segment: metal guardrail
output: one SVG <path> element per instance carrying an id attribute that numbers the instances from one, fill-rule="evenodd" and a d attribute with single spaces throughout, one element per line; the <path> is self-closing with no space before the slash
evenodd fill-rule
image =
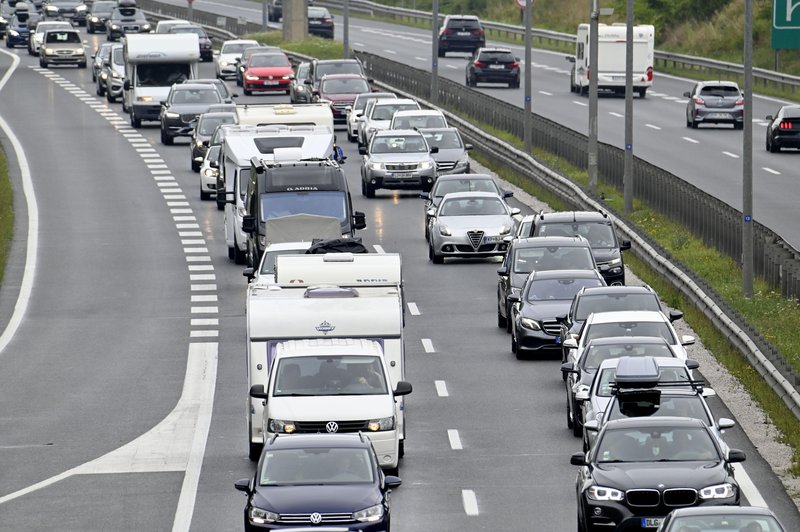
<path id="1" fill-rule="evenodd" d="M 699 73 L 717 79 L 729 79 L 742 77 L 744 70 L 742 65 L 687 55 L 656 50 L 654 56 L 656 63 L 655 67 L 670 66 Z M 350 11 L 419 24 L 430 25 L 432 13 L 423 11 L 385 5 L 367 0 L 348 0 Z M 773 71 L 755 68 L 753 72 L 754 84 L 766 87 L 776 87 L 796 93 L 800 89 L 800 77 L 788 75 Z M 560 44 L 566 47 L 574 48 L 576 35 L 534 28 L 531 35 L 535 47 L 537 43 Z M 493 33 L 507 40 L 518 40 L 521 44 L 524 39 L 524 27 L 520 26 L 489 21 L 482 21 L 484 28 L 491 34 Z M 344 0 L 317 0 L 317 4 L 336 9 L 343 9 Z"/>
<path id="2" fill-rule="evenodd" d="M 800 376 L 780 353 L 707 285 L 693 277 L 690 271 L 672 258 L 658 245 L 640 234 L 619 217 L 613 217 L 620 232 L 634 243 L 633 252 L 686 296 L 727 338 L 765 380 L 800 420 Z M 508 169 L 524 179 L 531 180 L 562 198 L 575 209 L 601 209 L 608 212 L 607 206 L 590 197 L 576 184 L 538 162 L 534 158 L 484 131 L 461 117 L 483 122 L 488 116 L 499 118 L 490 125 L 522 137 L 522 121 L 518 108 L 446 79 L 440 79 L 438 97 L 450 122 L 458 126 L 467 140 L 496 166 Z M 732 251 L 740 256 L 741 237 L 738 228 L 742 213 L 675 176 L 636 157 L 634 171 L 637 177 L 634 194 L 691 228 L 708 243 L 720 242 L 724 252 Z M 765 227 L 756 223 L 756 272 L 774 282 L 779 281 L 785 296 L 797 298 L 800 293 L 800 255 Z M 424 98 L 430 91 L 429 73 L 358 50 L 356 54 L 381 87 L 416 99 L 431 108 Z M 576 166 L 585 167 L 586 137 L 556 123 L 534 115 L 533 142 L 567 159 L 575 159 Z M 260 31 L 260 25 L 195 10 L 191 19 L 224 38 Z M 612 183 L 621 179 L 622 152 L 617 148 L 600 143 L 600 178 Z M 154 0 L 139 0 L 140 7 L 159 17 L 188 18 L 188 9 L 159 3 Z M 307 56 L 289 53 L 296 60 L 310 60 Z M 446 109 L 458 109 L 458 116 Z"/>

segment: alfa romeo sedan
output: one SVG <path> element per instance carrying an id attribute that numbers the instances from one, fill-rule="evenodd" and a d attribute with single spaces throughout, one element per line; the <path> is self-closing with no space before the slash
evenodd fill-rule
<path id="1" fill-rule="evenodd" d="M 513 233 L 517 222 L 515 218 L 519 213 L 519 209 L 509 207 L 501 196 L 493 193 L 479 192 L 460 192 L 446 195 L 437 209 L 429 211 L 430 218 L 429 237 L 429 258 L 436 264 L 442 264 L 445 257 L 488 257 L 505 255 L 509 246 L 504 237 Z"/>

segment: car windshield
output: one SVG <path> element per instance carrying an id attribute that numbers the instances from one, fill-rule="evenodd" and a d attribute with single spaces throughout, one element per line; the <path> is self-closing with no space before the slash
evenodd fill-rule
<path id="1" fill-rule="evenodd" d="M 394 96 L 375 96 L 370 93 L 365 94 L 357 97 L 353 105 L 353 110 L 361 110 L 365 109 L 368 102 L 372 100 L 391 98 Z"/>
<path id="2" fill-rule="evenodd" d="M 671 349 L 665 344 L 639 344 L 618 343 L 614 344 L 601 344 L 603 345 L 590 344 L 581 356 L 580 367 L 585 370 L 597 370 L 603 361 L 613 358 L 617 358 L 625 356 L 636 357 L 650 356 L 657 357 L 673 357 L 675 356 Z"/>
<path id="3" fill-rule="evenodd" d="M 254 54 L 249 57 L 248 65 L 255 68 L 264 67 L 286 67 L 290 69 L 291 65 L 287 57 L 283 54 Z"/>
<path id="4" fill-rule="evenodd" d="M 796 118 L 800 117 L 800 106 L 784 106 L 779 113 L 785 118 Z"/>
<path id="5" fill-rule="evenodd" d="M 384 373 L 381 358 L 376 356 L 328 355 L 326 356 L 310 356 L 281 358 L 278 362 L 272 395 L 276 397 L 283 396 L 383 395 L 389 393 Z"/>
<path id="6" fill-rule="evenodd" d="M 654 311 L 660 311 L 661 309 L 657 296 L 653 293 L 611 293 L 607 294 L 583 294 L 578 298 L 574 312 L 574 321 L 585 321 L 590 314 L 598 312 L 647 310 Z"/>
<path id="7" fill-rule="evenodd" d="M 612 397 L 612 385 L 615 381 L 616 375 L 616 368 L 606 368 L 600 372 L 600 374 L 595 376 L 596 382 L 596 386 L 594 386 L 595 394 L 601 397 Z M 691 378 L 685 366 L 679 367 L 667 367 L 659 369 L 659 381 L 672 383 L 687 382 L 687 389 Z M 684 386 L 677 385 L 681 388 Z"/>
<path id="8" fill-rule="evenodd" d="M 784 530 L 772 516 L 756 514 L 752 515 L 732 514 L 722 511 L 714 515 L 690 516 L 683 516 L 675 517 L 671 523 L 670 530 L 675 530 L 679 532 L 762 532 L 783 532 Z"/>
<path id="9" fill-rule="evenodd" d="M 347 79 L 327 79 L 322 81 L 321 92 L 327 94 L 357 94 L 367 92 L 370 90 L 368 82 L 362 78 L 351 78 Z"/>
<path id="10" fill-rule="evenodd" d="M 722 85 L 714 86 L 703 86 L 700 91 L 700 96 L 732 97 L 737 97 L 741 96 L 740 90 L 735 86 Z"/>
<path id="11" fill-rule="evenodd" d="M 360 64 L 355 62 L 333 62 L 331 63 L 318 63 L 315 73 L 317 79 L 321 79 L 324 75 L 339 74 L 362 74 L 362 70 Z"/>
<path id="12" fill-rule="evenodd" d="M 259 476 L 259 485 L 265 486 L 374 483 L 375 479 L 372 464 L 368 450 L 361 448 L 338 448 L 310 447 L 305 449 L 301 448 L 272 450 L 267 450 L 262 461 Z"/>
<path id="13" fill-rule="evenodd" d="M 301 65 L 297 68 L 296 77 L 299 80 L 303 80 L 307 78 L 308 76 L 309 70 L 309 66 L 308 64 L 304 64 L 302 65 Z"/>
<path id="14" fill-rule="evenodd" d="M 327 9 L 320 7 L 309 7 L 307 11 L 308 18 L 330 18 L 330 14 Z"/>
<path id="15" fill-rule="evenodd" d="M 439 217 L 460 216 L 489 216 L 508 215 L 504 203 L 499 198 L 493 197 L 485 197 L 481 198 L 445 198 L 440 208 Z"/>
<path id="16" fill-rule="evenodd" d="M 408 136 L 380 136 L 373 138 L 371 145 L 370 151 L 375 154 L 402 153 L 421 153 L 430 151 L 421 135 Z"/>
<path id="17" fill-rule="evenodd" d="M 45 35 L 45 42 L 49 44 L 55 43 L 64 44 L 78 44 L 82 43 L 81 36 L 77 33 L 73 31 L 57 31 L 49 30 Z"/>
<path id="18" fill-rule="evenodd" d="M 597 443 L 596 459 L 598 463 L 609 462 L 650 462 L 691 461 L 719 461 L 720 457 L 711 437 L 705 429 L 697 427 L 655 427 L 649 430 L 641 429 L 618 429 L 606 430 Z"/>
<path id="19" fill-rule="evenodd" d="M 541 271 L 563 269 L 595 269 L 595 264 L 589 247 L 564 246 L 560 247 L 553 247 L 537 247 L 516 249 L 514 256 L 514 273 L 529 273 L 533 271 Z"/>
<path id="20" fill-rule="evenodd" d="M 178 25 L 170 28 L 170 33 L 177 33 L 186 34 L 191 33 L 196 34 L 201 37 L 208 37 L 204 29 L 200 27 L 188 25 Z"/>
<path id="21" fill-rule="evenodd" d="M 430 146 L 439 148 L 440 150 L 445 149 L 463 149 L 463 144 L 459 135 L 454 129 L 450 131 L 444 131 L 432 133 L 423 133 Z M 489 191 L 493 189 L 485 189 Z"/>
<path id="22" fill-rule="evenodd" d="M 175 90 L 172 95 L 171 103 L 176 104 L 201 104 L 220 103 L 221 99 L 217 90 L 210 86 L 208 89 L 191 89 Z"/>
<path id="23" fill-rule="evenodd" d="M 442 197 L 448 193 L 457 192 L 468 192 L 472 191 L 483 192 L 498 192 L 498 188 L 492 179 L 476 179 L 472 178 L 458 179 L 445 179 L 439 178 L 434 186 L 433 197 Z"/>
<path id="24" fill-rule="evenodd" d="M 311 214 L 334 217 L 342 223 L 346 223 L 346 196 L 344 191 L 316 191 L 312 192 L 274 192 L 261 194 L 261 206 L 262 222 L 269 219 L 297 214 Z"/>
<path id="25" fill-rule="evenodd" d="M 218 161 L 219 159 L 220 154 L 221 150 L 221 146 L 217 144 L 217 146 L 210 147 L 207 153 L 206 158 L 207 160 L 212 161 Z"/>
<path id="26" fill-rule="evenodd" d="M 535 236 L 569 236 L 567 237 L 581 236 L 585 237 L 589 242 L 592 248 L 611 248 L 617 245 L 612 226 L 608 223 L 600 222 L 579 222 L 577 223 L 551 223 L 539 224 Z"/>
<path id="27" fill-rule="evenodd" d="M 702 397 L 696 394 L 690 395 L 668 395 L 662 394 L 659 403 L 659 407 L 651 411 L 648 417 L 676 416 L 674 417 L 687 417 L 700 420 L 709 426 L 714 422 L 708 417 L 708 412 L 704 407 Z M 610 405 L 607 419 L 611 420 L 629 417 L 620 411 L 618 402 L 615 398 Z"/>
<path id="28" fill-rule="evenodd" d="M 304 254 L 306 249 L 283 249 L 281 250 L 269 250 L 265 251 L 264 256 L 261 263 L 260 274 L 274 274 L 276 262 L 278 256 Z"/>
<path id="29" fill-rule="evenodd" d="M 391 129 L 409 129 L 432 128 L 436 128 L 447 127 L 444 117 L 440 115 L 422 115 L 400 116 L 396 115 L 393 117 Z"/>
<path id="30" fill-rule="evenodd" d="M 221 116 L 209 117 L 201 116 L 198 128 L 198 134 L 206 136 L 211 136 L 214 132 L 217 126 L 221 124 L 232 124 L 235 122 L 235 118 L 232 114 L 231 116 Z"/>
<path id="31" fill-rule="evenodd" d="M 603 286 L 603 282 L 599 279 L 585 278 L 577 279 L 548 279 L 534 280 L 529 283 L 526 298 L 527 302 L 535 302 L 559 300 L 564 300 L 571 301 L 579 290 L 583 288 Z"/>
<path id="32" fill-rule="evenodd" d="M 662 321 L 626 321 L 624 322 L 602 323 L 593 323 L 583 334 L 582 339 L 585 343 L 598 338 L 603 338 L 623 336 L 634 336 L 653 337 L 664 338 L 670 346 L 678 343 L 667 323 Z"/>
<path id="33" fill-rule="evenodd" d="M 245 49 L 254 45 L 254 43 L 224 43 L 221 48 L 220 53 L 223 54 L 241 54 Z"/>
<path id="34" fill-rule="evenodd" d="M 417 105 L 409 103 L 405 104 L 399 104 L 389 103 L 391 104 L 374 105 L 371 117 L 374 120 L 391 120 L 395 112 L 403 110 L 409 110 L 418 109 Z"/>

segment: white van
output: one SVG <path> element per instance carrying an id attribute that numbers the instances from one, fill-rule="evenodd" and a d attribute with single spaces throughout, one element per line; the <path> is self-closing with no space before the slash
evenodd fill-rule
<path id="1" fill-rule="evenodd" d="M 377 340 L 359 339 L 317 338 L 276 342 L 274 346 L 268 386 L 254 385 L 250 392 L 251 397 L 265 400 L 261 427 L 266 439 L 278 434 L 338 433 L 363 432 L 370 438 L 382 468 L 393 470 L 398 467 L 400 441 L 394 399 L 411 393 L 412 387 L 408 382 L 400 381 L 392 384 L 381 344 Z"/>
<path id="2" fill-rule="evenodd" d="M 598 24 L 598 71 L 597 78 L 599 90 L 608 90 L 617 93 L 624 94 L 626 82 L 626 43 L 627 25 L 623 23 L 616 23 L 612 25 Z M 633 90 L 644 99 L 647 89 L 653 85 L 654 69 L 654 25 L 634 25 L 633 30 Z M 567 60 L 573 63 L 570 84 L 570 91 L 588 95 L 589 79 L 589 61 L 590 45 L 589 24 L 579 24 L 576 40 L 576 52 L 574 56 L 567 56 Z"/>
<path id="3" fill-rule="evenodd" d="M 313 103 L 300 105 L 286 104 L 241 104 L 236 106 L 236 112 L 239 124 L 263 126 L 272 125 L 307 125 L 328 126 L 333 132 L 334 128 L 334 120 L 331 108 L 328 103 Z"/>

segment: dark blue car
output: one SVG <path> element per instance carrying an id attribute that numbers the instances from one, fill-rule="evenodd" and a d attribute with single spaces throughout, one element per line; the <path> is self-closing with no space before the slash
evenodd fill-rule
<path id="1" fill-rule="evenodd" d="M 19 2 L 15 8 L 14 14 L 8 22 L 5 35 L 7 48 L 12 48 L 18 46 L 27 46 L 28 44 L 30 30 L 28 25 L 30 16 L 27 5 L 23 3 Z"/>
<path id="2" fill-rule="evenodd" d="M 266 443 L 253 478 L 240 480 L 235 483 L 236 489 L 246 493 L 248 498 L 244 513 L 244 531 L 277 530 L 308 526 L 339 527 L 351 531 L 388 532 L 390 528 L 390 491 L 402 483 L 398 477 L 383 474 L 369 438 L 361 434 L 320 434 L 276 436 Z"/>

